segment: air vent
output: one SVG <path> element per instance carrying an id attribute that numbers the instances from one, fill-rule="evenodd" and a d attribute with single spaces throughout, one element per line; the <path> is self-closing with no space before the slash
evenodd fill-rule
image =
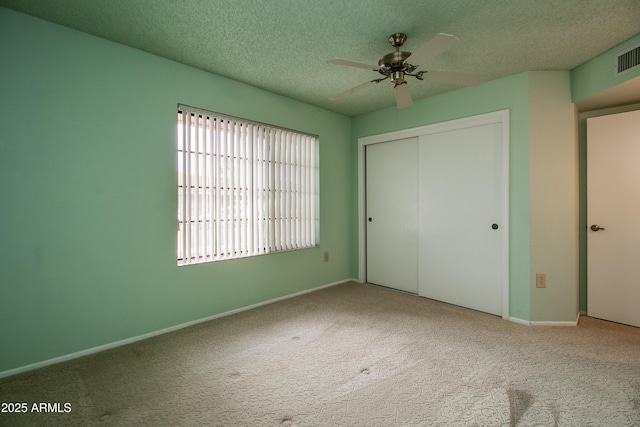
<path id="1" fill-rule="evenodd" d="M 631 71 L 640 67 L 640 44 L 628 50 L 620 53 L 616 56 L 615 61 L 615 74 L 618 75 Z"/>

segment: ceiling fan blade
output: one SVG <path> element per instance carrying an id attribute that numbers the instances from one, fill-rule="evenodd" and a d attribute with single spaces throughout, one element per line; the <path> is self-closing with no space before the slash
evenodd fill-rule
<path id="1" fill-rule="evenodd" d="M 419 67 L 421 65 L 429 59 L 433 58 L 458 44 L 460 40 L 455 36 L 443 33 L 438 34 L 413 52 L 406 61 L 411 64 Z"/>
<path id="2" fill-rule="evenodd" d="M 485 81 L 485 78 L 479 75 L 455 73 L 428 71 L 420 74 L 423 80 L 439 83 L 452 84 L 464 86 L 475 86 Z"/>
<path id="3" fill-rule="evenodd" d="M 326 61 L 326 62 L 331 64 L 347 66 L 365 69 L 375 71 L 377 71 L 380 67 L 367 64 L 348 60 L 340 59 L 331 59 Z"/>
<path id="4" fill-rule="evenodd" d="M 411 106 L 413 102 L 409 88 L 407 83 L 397 84 L 394 89 L 395 91 L 395 96 L 396 100 L 397 108 L 405 108 Z"/>
<path id="5" fill-rule="evenodd" d="M 369 81 L 359 85 L 340 93 L 329 98 L 329 100 L 333 101 L 338 100 L 351 95 L 377 83 L 382 80 L 372 80 L 374 81 Z"/>

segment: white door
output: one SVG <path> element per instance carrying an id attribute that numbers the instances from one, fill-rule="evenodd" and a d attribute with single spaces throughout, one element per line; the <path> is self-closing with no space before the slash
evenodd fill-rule
<path id="1" fill-rule="evenodd" d="M 367 282 L 390 287 L 409 292 L 416 293 L 418 288 L 417 249 L 418 244 L 417 215 L 417 187 L 418 183 L 417 164 L 417 137 L 401 140 L 370 145 L 366 146 L 366 204 L 367 226 L 366 240 L 367 256 Z"/>
<path id="2" fill-rule="evenodd" d="M 587 242 L 588 283 L 587 294 L 588 315 L 599 318 L 640 327 L 640 276 L 637 271 L 640 260 L 640 110 L 587 119 L 587 215 L 588 219 Z"/>
<path id="3" fill-rule="evenodd" d="M 503 180 L 503 154 L 502 128 L 500 123 L 492 123 L 420 136 L 419 145 L 419 262 L 419 295 L 497 315 L 502 315 L 503 300 L 502 295 L 505 278 L 506 261 L 505 186 Z"/>

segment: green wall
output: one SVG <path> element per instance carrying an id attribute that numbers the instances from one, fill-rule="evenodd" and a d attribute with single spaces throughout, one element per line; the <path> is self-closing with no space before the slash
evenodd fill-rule
<path id="1" fill-rule="evenodd" d="M 0 368 L 1 372 L 148 333 L 311 288 L 349 278 L 351 218 L 345 207 L 351 202 L 350 118 L 336 114 L 73 30 L 0 8 L 0 180 L 1 219 L 0 224 Z M 176 104 L 182 103 L 320 135 L 321 248 L 177 268 L 175 259 L 176 201 L 175 136 Z M 322 252 L 330 251 L 330 262 L 324 264 Z"/>
<path id="2" fill-rule="evenodd" d="M 417 101 L 410 108 L 399 110 L 394 107 L 354 117 L 352 125 L 352 183 L 354 194 L 357 194 L 358 165 L 357 160 L 358 138 L 365 136 L 431 124 L 504 109 L 510 109 L 510 290 L 510 316 L 522 320 L 530 320 L 529 253 L 529 182 L 528 113 L 528 72 L 488 82 L 476 87 L 465 88 Z M 353 227 L 351 277 L 358 277 L 358 242 L 357 227 Z M 352 200 L 353 221 L 357 224 L 357 200 Z"/>

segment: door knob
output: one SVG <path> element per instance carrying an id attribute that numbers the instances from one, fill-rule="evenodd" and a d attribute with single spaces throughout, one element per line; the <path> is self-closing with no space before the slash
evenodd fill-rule
<path id="1" fill-rule="evenodd" d="M 591 226 L 590 229 L 595 232 L 602 230 L 605 230 L 605 228 L 599 227 L 600 226 L 594 224 L 594 225 Z"/>
<path id="2" fill-rule="evenodd" d="M 496 223 L 492 224 L 491 228 L 494 230 L 497 230 L 499 228 L 498 224 L 494 224 Z"/>
<path id="3" fill-rule="evenodd" d="M 368 219 L 369 222 L 372 222 L 372 218 L 370 216 Z"/>

